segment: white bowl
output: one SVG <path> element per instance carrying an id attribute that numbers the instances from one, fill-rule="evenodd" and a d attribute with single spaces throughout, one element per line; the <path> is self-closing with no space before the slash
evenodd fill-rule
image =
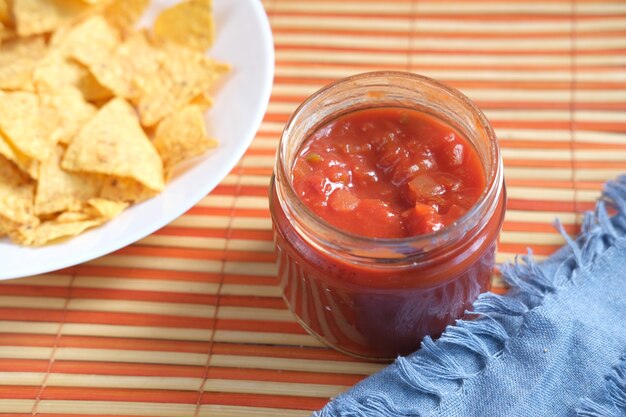
<path id="1" fill-rule="evenodd" d="M 273 40 L 268 20 L 260 0 L 214 0 L 214 12 L 217 29 L 216 43 L 209 52 L 210 57 L 232 64 L 233 70 L 221 84 L 215 96 L 216 105 L 207 113 L 208 132 L 219 141 L 219 147 L 206 155 L 186 163 L 161 194 L 154 198 L 129 208 L 123 214 L 104 225 L 88 231 L 81 235 L 60 243 L 38 248 L 22 247 L 12 243 L 7 239 L 0 239 L 0 279 L 9 279 L 43 273 L 79 264 L 104 255 L 135 242 L 164 226 L 185 212 L 217 186 L 241 158 L 253 139 L 260 125 L 267 107 L 273 82 L 274 62 Z M 161 10 L 177 1 L 155 1 L 140 21 L 140 25 L 148 25 Z"/>

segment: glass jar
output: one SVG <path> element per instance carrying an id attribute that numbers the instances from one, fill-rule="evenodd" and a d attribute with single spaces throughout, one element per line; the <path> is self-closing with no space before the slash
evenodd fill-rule
<path id="1" fill-rule="evenodd" d="M 380 360 L 386 360 L 415 351 L 424 335 L 439 336 L 446 326 L 462 315 L 480 293 L 489 289 L 495 259 L 496 241 L 503 222 L 506 200 L 501 156 L 494 132 L 484 115 L 469 99 L 457 91 L 429 78 L 402 72 L 374 72 L 352 76 L 325 87 L 307 99 L 294 113 L 284 129 L 270 186 L 270 203 L 280 283 L 286 303 L 306 330 L 330 346 L 356 356 Z M 294 161 L 302 144 L 317 128 L 346 113 L 373 107 L 403 107 L 425 112 L 441 120 L 465 136 L 477 151 L 486 175 L 486 186 L 477 202 L 463 217 L 438 232 L 412 237 L 388 239 L 359 236 L 339 230 L 320 218 L 301 202 L 294 190 L 291 172 Z"/>

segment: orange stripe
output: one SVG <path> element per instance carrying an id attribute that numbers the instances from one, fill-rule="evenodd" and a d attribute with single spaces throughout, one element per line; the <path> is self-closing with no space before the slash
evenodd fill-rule
<path id="1" fill-rule="evenodd" d="M 244 275 L 233 274 L 229 274 L 224 276 L 224 284 L 231 284 L 244 285 L 248 284 L 253 285 L 257 285 L 276 286 L 278 281 L 277 277 L 273 276 L 270 277 L 266 276 Z"/>
<path id="2" fill-rule="evenodd" d="M 519 199 L 509 199 L 507 203 L 507 209 L 530 211 L 536 210 L 543 211 L 555 211 L 574 212 L 575 210 L 574 202 L 558 201 L 523 200 Z"/>
<path id="3" fill-rule="evenodd" d="M 555 232 L 555 228 L 553 224 L 539 223 L 517 222 L 507 221 L 503 226 L 503 231 L 510 231 L 533 232 Z M 568 233 L 572 234 L 576 234 L 579 230 L 579 226 L 574 224 L 563 224 L 564 228 Z"/>
<path id="4" fill-rule="evenodd" d="M 583 161 L 576 159 L 574 161 L 576 168 L 588 168 L 595 169 L 593 168 L 604 169 L 608 169 L 612 168 L 619 169 L 626 169 L 626 161 L 616 161 L 612 160 L 606 161 Z"/>
<path id="5" fill-rule="evenodd" d="M 573 181 L 551 180 L 549 178 L 537 180 L 537 179 L 528 180 L 522 179 L 513 179 L 507 178 L 506 181 L 507 186 L 512 186 L 546 188 L 544 187 L 553 188 L 564 188 L 568 189 L 573 188 Z M 547 174 L 546 177 L 550 177 Z"/>
<path id="6" fill-rule="evenodd" d="M 411 37 L 411 33 L 397 31 L 344 29 L 328 28 L 320 29 L 305 27 L 301 28 L 295 27 L 281 27 L 273 30 L 273 34 L 317 34 L 343 36 L 364 36 L 373 37 L 417 39 L 422 38 L 449 39 L 474 39 L 479 40 L 502 39 L 542 39 L 558 37 L 564 38 L 571 34 L 570 30 L 517 33 L 512 33 L 487 31 L 481 32 L 476 31 L 464 32 L 461 30 L 453 33 L 449 32 L 425 31 L 414 32 Z M 621 35 L 625 32 L 619 30 L 604 31 L 593 32 L 594 35 L 603 36 Z M 416 17 L 421 20 L 421 15 Z M 419 30 L 419 22 L 416 25 Z"/>
<path id="7" fill-rule="evenodd" d="M 325 348 L 302 348 L 281 346 L 255 345 L 221 343 L 214 343 L 212 349 L 212 354 L 222 354 L 248 356 L 261 356 L 282 358 L 303 359 L 359 362 L 367 362 L 361 359 L 354 358 L 340 352 Z"/>
<path id="8" fill-rule="evenodd" d="M 227 238 L 228 234 L 228 229 L 197 229 L 186 227 L 168 226 L 155 232 L 154 235 L 179 236 L 202 237 Z"/>
<path id="9" fill-rule="evenodd" d="M 256 407 L 268 407 L 284 409 L 311 410 L 322 408 L 328 400 L 327 398 L 317 398 L 288 396 L 251 394 L 204 392 L 201 399 L 201 404 L 211 404 L 232 405 Z"/>
<path id="10" fill-rule="evenodd" d="M 267 308 L 285 310 L 286 306 L 282 298 L 257 297 L 251 296 L 247 297 L 243 296 L 234 296 L 220 295 L 220 306 L 231 306 L 250 307 Z"/>
<path id="11" fill-rule="evenodd" d="M 175 281 L 188 281 L 214 283 L 218 283 L 220 279 L 219 274 L 215 274 L 200 272 L 176 271 L 175 275 L 172 271 L 148 269 L 130 268 L 108 267 L 92 266 L 84 264 L 78 267 L 78 275 L 81 276 L 85 275 L 90 276 L 104 276 L 113 278 L 118 277 L 128 278 L 147 279 Z"/>
<path id="12" fill-rule="evenodd" d="M 12 309 L 0 308 L 0 319 L 8 320 L 50 322 L 55 321 L 59 322 L 65 319 L 65 322 L 74 323 L 82 323 L 153 326 L 164 327 L 179 327 L 205 329 L 213 328 L 213 320 L 211 319 L 194 317 L 192 321 L 187 317 L 131 313 L 99 312 L 75 311 L 69 311 L 65 312 L 65 318 L 63 311 L 58 310 L 40 309 Z"/>
<path id="13" fill-rule="evenodd" d="M 209 369 L 208 376 L 209 379 L 222 379 L 245 380 L 280 382 L 307 383 L 334 385 L 345 385 L 350 386 L 355 384 L 364 379 L 364 376 L 346 374 L 307 372 L 240 368 L 229 368 L 213 367 Z"/>
<path id="14" fill-rule="evenodd" d="M 177 303 L 198 304 L 202 305 L 211 304 L 216 304 L 217 300 L 217 296 L 208 294 L 198 294 L 170 292 L 122 290 L 117 290 L 107 289 L 106 291 L 96 288 L 74 288 L 72 291 L 72 298 L 104 299 L 123 300 L 133 300 Z"/>
<path id="15" fill-rule="evenodd" d="M 80 387 L 53 387 L 49 386 L 45 387 L 41 395 L 41 400 L 75 400 L 98 401 L 120 401 L 143 402 L 170 403 L 195 403 L 198 396 L 197 392 L 161 390 L 129 389 L 101 388 L 90 387 L 87 389 Z"/>
<path id="16" fill-rule="evenodd" d="M 272 241 L 272 231 L 267 231 L 236 229 L 232 229 L 230 239 L 242 239 L 261 240 Z"/>
<path id="17" fill-rule="evenodd" d="M 507 140 L 505 135 L 499 135 L 499 144 L 502 149 L 536 149 L 539 147 L 542 149 L 560 149 L 571 150 L 571 143 L 567 142 L 535 141 L 511 140 Z"/>
<path id="18" fill-rule="evenodd" d="M 201 378 L 203 374 L 203 368 L 198 366 L 165 365 L 157 364 L 108 363 L 104 362 L 69 361 L 54 361 L 51 372 L 56 373 L 82 374 L 105 375 L 138 376 L 157 376 L 178 377 Z"/>
<path id="19" fill-rule="evenodd" d="M 522 254 L 526 253 L 530 245 L 524 244 L 500 244 L 498 248 L 501 252 L 514 253 Z M 561 247 L 558 245 L 547 245 L 533 244 L 532 247 L 534 253 L 538 255 L 551 255 Z"/>
<path id="20" fill-rule="evenodd" d="M 123 255 L 154 256 L 171 257 L 185 259 L 209 259 L 216 260 L 239 261 L 270 262 L 274 262 L 274 256 L 272 253 L 252 252 L 229 250 L 225 252 L 222 250 L 215 250 L 188 248 L 158 247 L 156 246 L 142 246 L 136 245 L 124 248 L 116 252 L 116 254 Z"/>
<path id="21" fill-rule="evenodd" d="M 49 361 L 47 360 L 13 359 L 15 358 L 8 359 L 0 358 L 0 372 L 44 372 L 48 369 Z"/>
<path id="22" fill-rule="evenodd" d="M 339 69 L 346 68 L 358 68 L 364 70 L 406 70 L 406 64 L 379 64 L 355 62 L 347 64 L 340 62 L 321 62 L 304 60 L 279 58 L 276 62 L 276 67 L 302 67 L 309 69 L 320 67 L 326 67 Z M 472 63 L 468 57 L 468 61 L 462 64 L 452 65 L 445 65 L 433 63 L 412 63 L 411 68 L 413 70 L 419 69 L 442 70 L 447 70 L 453 68 L 459 70 L 494 69 L 492 65 L 476 63 Z M 534 64 L 536 63 L 525 64 L 521 63 L 513 65 L 498 65 L 497 70 L 516 70 L 523 69 L 531 73 L 549 70 L 571 70 L 571 65 L 545 64 Z M 590 66 L 584 65 L 585 71 L 601 71 L 606 70 L 611 71 L 615 71 L 615 67 L 599 66 Z M 274 95 L 271 100 L 274 101 Z"/>
<path id="23" fill-rule="evenodd" d="M 241 196 L 247 196 L 266 197 L 267 199 L 268 194 L 268 190 L 266 186 L 260 187 L 262 186 L 242 186 L 238 195 Z M 260 175 L 269 178 L 271 172 L 265 172 Z"/>
<path id="24" fill-rule="evenodd" d="M 19 334 L 5 333 L 0 335 L 0 346 L 23 346 L 46 347 L 52 347 L 55 342 L 56 336 L 52 335 L 24 334 Z"/>
<path id="25" fill-rule="evenodd" d="M 60 338 L 58 346 L 63 347 L 106 349 L 139 350 L 152 351 L 166 351 L 192 353 L 206 353 L 208 350 L 208 342 L 179 341 L 152 339 L 144 339 L 122 338 L 106 337 L 72 336 L 64 335 Z"/>
<path id="26" fill-rule="evenodd" d="M 267 321 L 245 320 L 218 319 L 215 328 L 217 330 L 228 330 L 251 331 L 259 331 L 284 333 L 295 334 L 306 334 L 306 331 L 298 323 L 292 322 L 273 322 Z"/>
<path id="27" fill-rule="evenodd" d="M 596 181 L 577 180 L 577 189 L 584 190 L 598 191 L 602 189 L 604 186 L 604 182 Z"/>
<path id="28" fill-rule="evenodd" d="M 2 285 L 1 290 L 1 295 L 16 295 L 34 297 L 58 297 L 65 298 L 69 296 L 71 290 L 67 287 L 56 287 L 38 286 L 18 285 L 9 284 L 7 285 Z M 10 282 L 14 282 L 18 283 L 20 281 L 7 281 Z"/>
<path id="29" fill-rule="evenodd" d="M 521 159 L 515 159 L 504 158 L 504 167 L 526 167 L 549 168 L 572 168 L 572 161 L 557 161 L 543 160 Z"/>
<path id="30" fill-rule="evenodd" d="M 35 399 L 40 389 L 39 387 L 23 386 L 0 386 L 0 399 Z"/>

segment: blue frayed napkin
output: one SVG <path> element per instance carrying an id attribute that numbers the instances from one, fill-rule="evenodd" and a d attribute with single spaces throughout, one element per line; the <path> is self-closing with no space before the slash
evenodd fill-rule
<path id="1" fill-rule="evenodd" d="M 504 296 L 488 293 L 481 295 L 473 305 L 474 319 L 459 320 L 436 341 L 427 337 L 418 351 L 406 357 L 399 357 L 393 364 L 336 398 L 313 416 L 320 417 L 383 417 L 434 416 L 458 417 L 571 416 L 603 417 L 626 416 L 626 175 L 605 185 L 604 193 L 594 212 L 586 214 L 580 236 L 575 241 L 567 237 L 568 245 L 544 262 L 537 264 L 527 255 L 520 262 L 502 267 L 503 276 L 512 289 Z"/>

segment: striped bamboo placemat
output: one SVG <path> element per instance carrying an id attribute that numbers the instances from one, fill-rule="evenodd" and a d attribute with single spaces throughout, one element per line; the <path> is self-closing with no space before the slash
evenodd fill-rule
<path id="1" fill-rule="evenodd" d="M 550 224 L 558 215 L 569 232 L 576 233 L 582 211 L 591 207 L 603 181 L 626 171 L 626 1 L 581 0 L 462 0 L 441 2 L 433 0 L 265 0 L 276 42 L 276 77 L 272 100 L 258 135 L 246 155 L 220 186 L 190 211 L 150 237 L 106 257 L 53 274 L 1 282 L 0 293 L 0 416 L 275 416 L 305 416 L 338 393 L 381 367 L 326 349 L 302 330 L 286 309 L 276 285 L 267 196 L 267 186 L 281 129 L 292 111 L 310 93 L 337 78 L 364 71 L 387 69 L 414 71 L 441 80 L 464 91 L 483 108 L 496 129 L 503 148 L 509 196 L 508 211 L 500 242 L 499 262 L 532 246 L 539 257 L 547 256 L 564 242 Z M 495 290 L 504 290 L 496 279 Z"/>

